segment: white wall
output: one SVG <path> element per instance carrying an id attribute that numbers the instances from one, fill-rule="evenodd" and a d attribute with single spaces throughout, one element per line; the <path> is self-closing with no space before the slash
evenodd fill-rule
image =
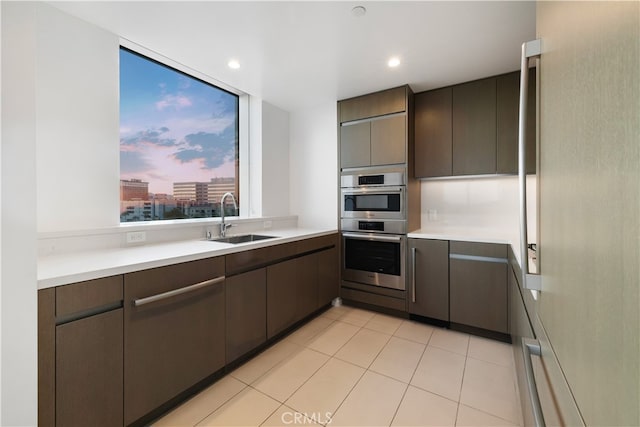
<path id="1" fill-rule="evenodd" d="M 37 62 L 36 51 L 37 39 L 36 24 L 42 17 L 39 9 L 33 3 L 19 2 L 1 2 L 2 12 L 2 149 L 1 182 L 2 209 L 1 278 L 1 372 L 2 376 L 0 409 L 1 413 L 0 424 L 6 426 L 37 425 L 37 352 L 36 215 L 36 88 Z"/>
<path id="2" fill-rule="evenodd" d="M 290 116 L 290 208 L 291 214 L 298 216 L 298 222 L 300 227 L 317 227 L 338 228 L 338 199 L 337 190 L 338 186 L 337 143 L 337 105 L 335 101 L 302 111 L 292 112 Z"/>
<path id="3" fill-rule="evenodd" d="M 259 190 L 262 197 L 262 216 L 282 216 L 289 215 L 289 172 L 290 168 L 289 161 L 289 113 L 263 101 L 262 110 L 262 184 Z"/>
<path id="4" fill-rule="evenodd" d="M 38 231 L 76 230 L 119 225 L 119 76 L 118 37 L 48 6 L 40 5 L 38 9 L 43 18 L 38 20 L 36 92 L 37 96 L 37 175 Z"/>

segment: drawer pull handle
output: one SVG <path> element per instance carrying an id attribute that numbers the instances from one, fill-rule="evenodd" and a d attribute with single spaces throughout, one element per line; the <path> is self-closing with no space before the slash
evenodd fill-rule
<path id="1" fill-rule="evenodd" d="M 524 361 L 526 380 L 528 388 L 530 401 L 532 408 L 534 419 L 534 425 L 537 427 L 545 427 L 545 423 L 536 384 L 531 357 L 532 355 L 541 356 L 541 346 L 536 340 L 523 338 L 521 342 L 524 357 Z"/>
<path id="2" fill-rule="evenodd" d="M 412 262 L 412 302 L 415 303 L 416 301 L 416 258 L 417 248 L 413 247 L 411 248 Z"/>
<path id="3" fill-rule="evenodd" d="M 133 305 L 137 307 L 162 300 L 193 291 L 216 284 L 221 282 L 225 280 L 225 276 L 222 276 L 191 285 L 173 290 L 158 294 L 143 298 L 137 299 L 133 301 Z"/>

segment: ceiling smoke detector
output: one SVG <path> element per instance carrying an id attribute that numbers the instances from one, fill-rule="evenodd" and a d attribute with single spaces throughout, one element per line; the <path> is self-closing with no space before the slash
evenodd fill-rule
<path id="1" fill-rule="evenodd" d="M 366 8 L 363 6 L 354 6 L 351 11 L 354 17 L 361 17 L 365 15 L 366 13 Z"/>

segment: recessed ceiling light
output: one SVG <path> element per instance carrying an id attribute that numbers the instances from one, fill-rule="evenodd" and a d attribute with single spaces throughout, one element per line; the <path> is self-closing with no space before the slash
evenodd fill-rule
<path id="1" fill-rule="evenodd" d="M 228 62 L 228 67 L 232 69 L 238 69 L 240 68 L 240 64 L 237 60 L 233 59 Z"/>
<path id="2" fill-rule="evenodd" d="M 361 17 L 365 15 L 366 13 L 366 8 L 363 6 L 354 6 L 351 11 L 354 16 L 357 17 Z"/>
<path id="3" fill-rule="evenodd" d="M 393 57 L 389 59 L 387 64 L 390 68 L 394 68 L 399 66 L 400 64 L 400 59 L 397 57 Z"/>

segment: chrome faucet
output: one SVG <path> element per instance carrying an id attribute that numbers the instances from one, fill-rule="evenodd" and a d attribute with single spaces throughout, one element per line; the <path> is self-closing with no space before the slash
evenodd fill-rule
<path id="1" fill-rule="evenodd" d="M 238 208 L 236 200 L 234 196 L 231 192 L 226 192 L 222 197 L 220 202 L 221 212 L 220 235 L 222 238 L 226 237 L 226 229 L 232 227 L 232 224 L 225 224 L 225 211 L 224 206 L 226 197 L 231 196 L 235 210 L 239 209 Z"/>

